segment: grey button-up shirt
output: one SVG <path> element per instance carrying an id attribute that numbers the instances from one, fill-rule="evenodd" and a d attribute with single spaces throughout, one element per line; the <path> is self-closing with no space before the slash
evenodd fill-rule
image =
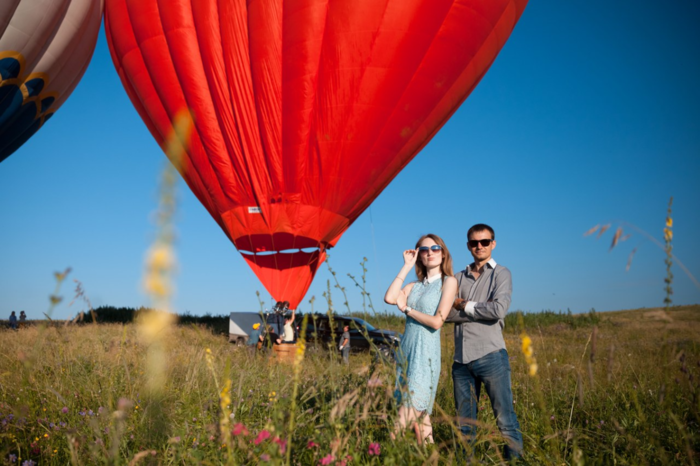
<path id="1" fill-rule="evenodd" d="M 455 323 L 454 331 L 455 347 L 454 362 L 465 364 L 476 360 L 494 351 L 505 349 L 505 343 L 502 332 L 505 317 L 511 301 L 512 287 L 512 280 L 510 271 L 505 267 L 498 265 L 492 258 L 484 267 L 484 271 L 476 280 L 471 273 L 474 263 L 454 276 L 458 282 L 458 297 L 476 303 L 473 313 L 452 309 L 446 321 Z"/>

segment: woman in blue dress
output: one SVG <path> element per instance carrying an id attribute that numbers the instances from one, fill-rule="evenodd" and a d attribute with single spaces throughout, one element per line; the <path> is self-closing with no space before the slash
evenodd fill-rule
<path id="1" fill-rule="evenodd" d="M 435 234 L 427 234 L 419 239 L 415 249 L 403 251 L 404 265 L 386 292 L 385 303 L 394 304 L 407 316 L 404 334 L 401 343 L 398 361 L 399 371 L 396 396 L 399 406 L 398 417 L 395 428 L 397 434 L 410 425 L 415 427 L 419 442 L 433 442 L 430 417 L 434 402 L 441 369 L 441 357 L 440 330 L 452 307 L 457 291 L 457 282 L 453 275 L 451 256 L 443 240 Z M 418 280 L 402 287 L 407 276 L 414 267 Z"/>

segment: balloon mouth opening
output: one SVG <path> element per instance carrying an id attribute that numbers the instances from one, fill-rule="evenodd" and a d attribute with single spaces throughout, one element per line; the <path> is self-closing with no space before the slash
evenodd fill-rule
<path id="1" fill-rule="evenodd" d="M 308 247 L 306 248 L 301 248 L 287 249 L 276 251 L 277 250 L 267 251 L 251 251 L 247 250 L 239 249 L 239 252 L 245 256 L 270 256 L 280 254 L 295 254 L 299 253 L 310 254 L 321 252 L 321 248 L 317 247 Z"/>

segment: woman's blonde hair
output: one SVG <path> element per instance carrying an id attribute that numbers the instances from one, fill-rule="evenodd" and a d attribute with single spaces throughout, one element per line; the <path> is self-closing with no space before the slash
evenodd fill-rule
<path id="1" fill-rule="evenodd" d="M 451 254 L 443 240 L 438 236 L 431 233 L 422 236 L 417 242 L 415 247 L 418 248 L 423 240 L 429 238 L 442 248 L 442 261 L 440 268 L 442 275 L 442 281 L 444 282 L 445 278 L 449 276 L 453 276 L 453 270 Z M 425 266 L 422 262 L 419 257 L 416 262 L 415 267 L 415 271 L 419 281 L 421 281 L 427 276 L 427 270 Z"/>

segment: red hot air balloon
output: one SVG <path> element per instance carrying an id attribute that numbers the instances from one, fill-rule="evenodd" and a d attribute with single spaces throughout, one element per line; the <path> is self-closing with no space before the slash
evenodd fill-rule
<path id="1" fill-rule="evenodd" d="M 102 0 L 0 0 L 0 163 L 8 157 L 37 132 L 71 94 L 88 66 L 95 47 L 102 17 Z"/>
<path id="2" fill-rule="evenodd" d="M 175 115 L 189 108 L 195 125 L 180 172 L 194 193 L 212 215 L 275 299 L 289 301 L 293 309 L 300 303 L 328 249 L 411 159 L 425 146 L 479 82 L 507 40 L 528 0 L 105 0 L 106 33 L 113 60 L 129 97 L 159 144 L 172 132 Z"/>

